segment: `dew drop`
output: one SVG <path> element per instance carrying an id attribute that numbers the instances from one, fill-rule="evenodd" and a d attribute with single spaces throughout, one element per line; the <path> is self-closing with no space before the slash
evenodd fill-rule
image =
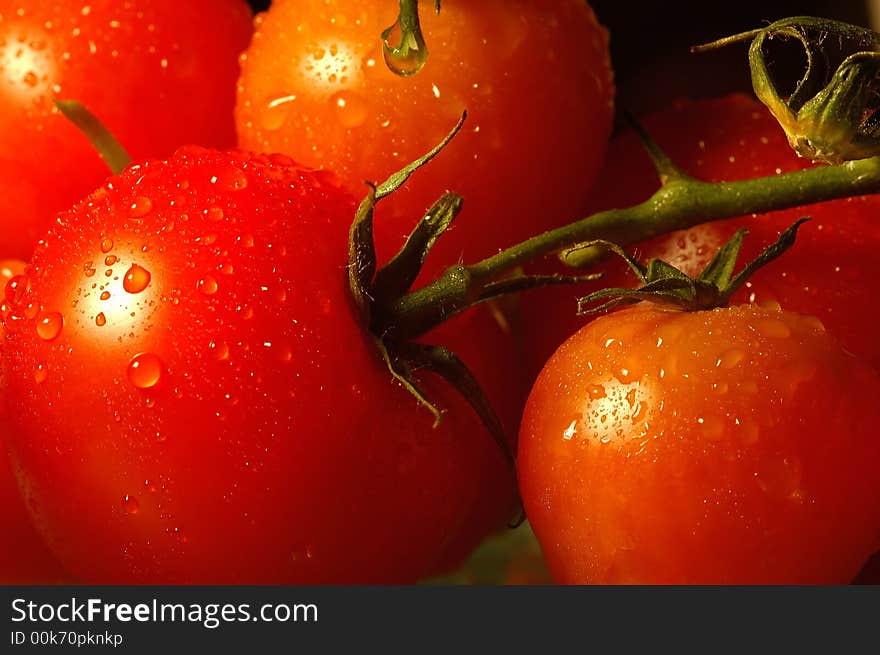
<path id="1" fill-rule="evenodd" d="M 106 323 L 106 318 L 103 312 L 102 313 L 98 313 L 95 318 L 95 321 L 96 325 L 100 327 L 105 325 Z"/>
<path id="2" fill-rule="evenodd" d="M 212 206 L 204 211 L 204 214 L 207 220 L 214 222 L 218 222 L 223 220 L 225 216 L 223 209 L 217 206 Z"/>
<path id="3" fill-rule="evenodd" d="M 108 255 L 104 260 L 104 264 L 107 266 L 111 266 L 116 263 L 118 260 L 117 256 L 112 255 Z"/>
<path id="4" fill-rule="evenodd" d="M 215 342 L 213 341 L 209 343 L 209 350 L 211 350 L 215 358 L 220 361 L 226 361 L 229 357 L 229 345 L 225 342 Z"/>
<path id="5" fill-rule="evenodd" d="M 110 298 L 111 294 L 107 291 L 103 291 L 100 295 L 100 299 L 102 300 L 106 300 Z"/>
<path id="6" fill-rule="evenodd" d="M 39 337 L 46 341 L 51 341 L 58 337 L 63 327 L 63 316 L 57 312 L 52 312 L 43 316 L 36 324 L 36 331 Z"/>
<path id="7" fill-rule="evenodd" d="M 219 286 L 216 279 L 209 275 L 200 279 L 197 284 L 197 288 L 202 294 L 210 296 L 215 294 L 217 291 Z"/>
<path id="8" fill-rule="evenodd" d="M 241 190 L 247 187 L 248 181 L 246 176 L 243 171 L 236 167 L 232 166 L 228 166 L 212 177 L 211 181 L 224 190 L 235 191 Z"/>
<path id="9" fill-rule="evenodd" d="M 128 365 L 127 374 L 129 380 L 136 388 L 145 389 L 153 387 L 159 382 L 162 374 L 162 363 L 158 356 L 152 353 L 139 353 L 132 358 Z"/>
<path id="10" fill-rule="evenodd" d="M 5 298 L 12 308 L 18 308 L 22 303 L 29 288 L 29 280 L 27 276 L 23 275 L 16 275 L 7 282 L 5 289 Z"/>
<path id="11" fill-rule="evenodd" d="M 109 238 L 106 238 L 101 241 L 100 248 L 102 253 L 106 253 L 110 252 L 113 248 L 114 244 L 113 240 Z"/>
<path id="12" fill-rule="evenodd" d="M 405 54 L 395 54 L 394 50 L 402 43 L 402 30 L 398 21 L 382 33 L 383 43 L 383 56 L 386 64 L 391 71 L 400 76 L 405 77 L 413 75 L 422 69 L 425 63 L 427 53 L 411 45 Z"/>
<path id="13" fill-rule="evenodd" d="M 716 367 L 719 367 L 727 369 L 733 368 L 745 358 L 745 351 L 738 349 L 731 349 L 724 352 L 716 361 Z"/>
<path id="14" fill-rule="evenodd" d="M 48 371 L 44 364 L 39 364 L 36 368 L 34 372 L 34 379 L 37 384 L 41 384 L 46 380 L 48 376 Z"/>
<path id="15" fill-rule="evenodd" d="M 130 206 L 129 211 L 129 216 L 136 218 L 145 216 L 151 212 L 153 208 L 152 202 L 148 197 L 138 196 Z"/>
<path id="16" fill-rule="evenodd" d="M 756 321 L 756 328 L 760 333 L 766 337 L 776 339 L 784 339 L 791 336 L 791 330 L 783 321 L 773 318 L 763 318 Z"/>
<path id="17" fill-rule="evenodd" d="M 133 515 L 138 513 L 140 508 L 138 502 L 135 497 L 126 494 L 122 500 L 122 507 L 124 511 L 128 514 Z"/>
<path id="18" fill-rule="evenodd" d="M 369 106 L 365 99 L 360 94 L 350 91 L 341 91 L 331 96 L 330 101 L 333 111 L 337 119 L 342 126 L 347 129 L 351 129 L 359 127 L 364 124 L 368 116 Z"/>
<path id="19" fill-rule="evenodd" d="M 126 292 L 134 294 L 141 292 L 149 285 L 151 278 L 150 272 L 137 264 L 133 264 L 126 273 L 123 280 L 123 287 Z"/>

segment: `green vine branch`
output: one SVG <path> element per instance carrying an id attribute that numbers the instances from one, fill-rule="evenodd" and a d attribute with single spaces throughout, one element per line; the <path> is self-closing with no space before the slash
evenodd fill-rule
<path id="1" fill-rule="evenodd" d="M 651 198 L 633 207 L 603 211 L 568 225 L 531 238 L 474 264 L 452 266 L 435 282 L 397 298 L 385 306 L 378 308 L 385 333 L 399 340 L 416 338 L 473 304 L 489 286 L 517 267 L 552 252 L 573 249 L 563 261 L 572 266 L 580 266 L 578 244 L 599 239 L 626 245 L 707 222 L 751 214 L 758 214 L 852 196 L 880 193 L 880 156 L 832 166 L 824 166 L 783 174 L 735 182 L 707 183 L 678 172 L 674 175 L 663 174 L 667 181 Z"/>

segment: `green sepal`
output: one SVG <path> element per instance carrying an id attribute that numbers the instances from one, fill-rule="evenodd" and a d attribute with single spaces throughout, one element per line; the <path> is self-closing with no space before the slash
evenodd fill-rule
<path id="1" fill-rule="evenodd" d="M 747 230 L 741 229 L 734 234 L 696 278 L 692 278 L 670 264 L 656 258 L 650 259 L 646 267 L 636 266 L 634 260 L 620 248 L 615 247 L 610 250 L 624 259 L 639 276 L 643 286 L 637 288 L 613 288 L 600 290 L 578 300 L 578 314 L 591 315 L 607 311 L 622 305 L 646 301 L 672 306 L 687 311 L 699 311 L 725 306 L 733 295 L 755 271 L 779 257 L 794 244 L 798 228 L 809 219 L 803 217 L 782 233 L 779 238 L 734 276 L 733 272 Z M 587 306 L 600 301 L 607 301 L 593 308 Z"/>

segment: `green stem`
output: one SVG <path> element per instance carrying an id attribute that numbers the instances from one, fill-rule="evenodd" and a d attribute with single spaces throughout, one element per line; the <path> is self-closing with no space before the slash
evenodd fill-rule
<path id="1" fill-rule="evenodd" d="M 709 221 L 785 209 L 850 196 L 880 193 L 880 157 L 845 162 L 838 166 L 823 166 L 790 173 L 736 182 L 707 183 L 686 176 L 673 179 L 645 202 L 629 208 L 605 211 L 529 239 L 472 265 L 451 267 L 436 281 L 401 297 L 387 307 L 381 308 L 382 322 L 397 340 L 416 338 L 472 304 L 487 286 L 515 268 L 546 254 L 575 246 L 581 242 L 602 239 L 625 245 Z"/>

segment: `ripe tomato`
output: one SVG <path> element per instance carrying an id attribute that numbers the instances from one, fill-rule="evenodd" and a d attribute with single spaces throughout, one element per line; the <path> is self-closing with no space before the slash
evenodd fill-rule
<path id="1" fill-rule="evenodd" d="M 0 584 L 46 584 L 64 580 L 64 575 L 59 565 L 54 559 L 31 524 L 29 516 L 18 490 L 12 469 L 9 462 L 6 444 L 6 435 L 0 432 L 0 513 L 0 520 L 4 528 L 0 533 Z M 0 287 L 4 287 L 9 279 L 24 272 L 26 264 L 17 260 L 1 260 L 0 265 Z M 4 333 L 4 328 L 0 325 L 0 339 Z"/>
<path id="2" fill-rule="evenodd" d="M 439 429 L 432 429 L 433 417 L 394 382 L 354 314 L 346 286 L 346 238 L 355 203 L 330 175 L 296 168 L 284 157 L 186 148 L 170 159 L 130 167 L 60 218 L 35 255 L 20 295 L 7 287 L 10 308 L 4 352 L 6 420 L 37 523 L 62 561 L 82 580 L 92 582 L 242 583 L 412 582 L 439 563 L 448 544 L 470 525 L 472 544 L 486 534 L 487 522 L 475 524 L 480 512 L 499 524 L 512 509 L 513 482 L 502 455 L 463 400 L 429 376 L 422 381 L 429 395 L 449 411 Z"/>
<path id="3" fill-rule="evenodd" d="M 880 414 L 880 378 L 875 371 L 841 348 L 815 318 L 747 305 L 704 312 L 686 313 L 641 305 L 594 320 L 561 346 L 539 376 L 528 401 L 521 430 L 518 467 L 524 504 L 555 580 L 567 583 L 847 583 L 877 547 L 880 524 L 880 441 L 875 437 Z"/>
<path id="4" fill-rule="evenodd" d="M 385 208 L 376 225 L 380 257 L 387 257 L 402 244 L 413 225 L 444 190 L 453 189 L 465 197 L 465 208 L 453 231 L 440 241 L 428 267 L 432 273 L 463 258 L 469 261 L 568 221 L 584 209 L 587 194 L 603 156 L 611 124 L 613 89 L 607 35 L 584 0 L 481 0 L 445 0 L 438 15 L 427 2 L 421 12 L 421 23 L 430 52 L 425 68 L 410 77 L 399 77 L 384 64 L 380 33 L 395 21 L 399 4 L 382 0 L 355 3 L 338 0 L 275 0 L 267 13 L 257 16 L 254 40 L 243 57 L 236 112 L 240 145 L 250 149 L 286 153 L 306 164 L 338 171 L 345 185 L 362 197 L 364 180 L 381 180 L 431 149 L 467 109 L 470 117 L 463 131 L 431 165 L 419 173 Z"/>
<path id="5" fill-rule="evenodd" d="M 742 261 L 753 258 L 764 243 L 769 243 L 798 218 L 809 214 L 814 219 L 800 229 L 796 246 L 774 265 L 758 271 L 734 298 L 734 302 L 781 304 L 784 309 L 816 316 L 846 348 L 873 365 L 880 368 L 880 347 L 875 330 L 880 314 L 869 281 L 880 239 L 880 223 L 873 218 L 880 209 L 880 196 L 865 196 L 823 203 L 807 207 L 710 223 L 643 242 L 634 248 L 640 258 L 660 257 L 693 276 L 703 268 L 720 246 L 738 229 L 746 226 L 752 235 L 743 246 Z M 644 120 L 650 134 L 684 171 L 706 181 L 737 180 L 798 170 L 812 165 L 791 152 L 783 132 L 763 106 L 748 98 L 736 95 L 723 98 L 680 103 Z M 582 289 L 556 288 L 525 296 L 524 326 L 530 367 L 536 373 L 558 345 L 585 323 L 585 318 L 576 316 L 576 298 L 585 294 Z M 660 186 L 647 155 L 635 136 L 630 132 L 614 140 L 593 201 L 593 210 L 630 206 L 646 199 Z M 634 286 L 637 281 L 625 265 L 615 260 L 600 263 L 607 276 L 599 283 L 602 287 Z"/>
<path id="6" fill-rule="evenodd" d="M 239 53 L 247 46 L 252 30 L 251 11 L 244 0 L 144 0 L 119 2 L 115 0 L 28 2 L 21 0 L 0 0 L 0 195 L 0 229 L 4 234 L 4 256 L 30 257 L 36 239 L 50 223 L 53 213 L 65 209 L 99 185 L 107 175 L 106 167 L 80 132 L 53 107 L 52 98 L 77 99 L 97 114 L 135 158 L 169 155 L 178 145 L 193 142 L 209 146 L 230 146 L 235 140 L 232 112 Z"/>

